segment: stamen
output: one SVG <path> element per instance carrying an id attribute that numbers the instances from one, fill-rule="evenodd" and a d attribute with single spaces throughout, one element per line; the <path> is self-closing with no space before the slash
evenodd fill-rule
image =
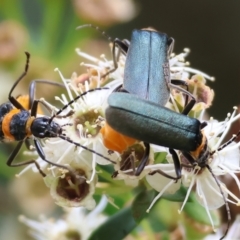
<path id="1" fill-rule="evenodd" d="M 42 224 L 39 222 L 33 220 L 27 219 L 24 215 L 20 215 L 18 219 L 19 219 L 20 222 L 24 223 L 28 226 L 33 229 L 40 229 L 42 228 Z"/>
<path id="2" fill-rule="evenodd" d="M 216 232 L 215 226 L 214 225 L 213 220 L 211 216 L 210 212 L 208 208 L 207 202 L 204 194 L 201 194 L 204 205 L 205 211 L 206 209 L 207 214 L 212 226 L 213 231 Z M 201 185 L 199 184 L 196 186 L 199 188 L 199 192 L 202 192 Z"/>
<path id="3" fill-rule="evenodd" d="M 234 111 L 231 116 L 227 123 L 227 125 L 216 145 L 216 148 L 220 148 L 219 147 L 223 140 L 226 136 L 230 129 L 232 124 L 233 124 L 234 121 L 238 120 L 239 117 L 240 119 L 240 115 L 239 113 L 236 117 L 232 117 L 236 114 L 236 110 L 234 107 Z"/>
<path id="4" fill-rule="evenodd" d="M 78 55 L 84 58 L 97 64 L 99 61 L 100 60 L 96 58 L 84 52 L 83 52 L 78 48 L 75 49 L 75 50 Z"/>
<path id="5" fill-rule="evenodd" d="M 88 68 L 92 68 L 96 70 L 98 73 L 98 75 L 100 70 L 101 72 L 102 67 L 101 67 L 87 63 L 81 63 L 81 66 L 84 66 Z"/>
<path id="6" fill-rule="evenodd" d="M 15 177 L 19 178 L 20 176 L 21 178 L 21 174 L 22 175 L 26 172 L 31 168 L 34 166 L 31 164 L 30 164 L 28 165 L 17 174 L 15 174 Z"/>
<path id="7" fill-rule="evenodd" d="M 198 176 L 194 174 L 192 178 L 192 180 L 190 186 L 189 185 L 188 190 L 184 200 L 182 204 L 182 207 L 178 211 L 179 215 L 182 211 L 188 199 L 192 189 L 196 180 L 196 176 Z"/>
<path id="8" fill-rule="evenodd" d="M 202 75 L 205 78 L 211 81 L 215 81 L 215 78 L 211 76 L 210 76 L 203 72 L 189 67 L 177 67 L 173 66 L 172 65 L 171 70 L 176 71 L 185 71 L 190 73 Z"/>
<path id="9" fill-rule="evenodd" d="M 77 184 L 74 184 L 71 179 L 71 177 L 66 177 L 66 179 L 69 185 L 70 186 L 65 188 L 67 189 L 71 189 L 75 190 L 76 194 L 76 195 L 80 197 L 80 192 L 78 187 Z"/>
<path id="10" fill-rule="evenodd" d="M 234 194 L 230 191 L 228 189 L 225 185 L 221 184 L 222 189 L 225 189 L 223 190 L 229 194 L 227 195 L 230 195 L 235 201 L 236 199 L 236 203 L 234 203 L 238 206 L 240 206 L 240 199 Z"/>
<path id="11" fill-rule="evenodd" d="M 54 70 L 58 72 L 63 83 L 67 91 L 68 95 L 71 101 L 72 100 L 74 99 L 72 93 L 68 87 L 67 83 L 66 83 L 65 79 L 62 74 L 58 68 L 54 68 L 56 69 Z"/>
<path id="12" fill-rule="evenodd" d="M 96 157 L 94 154 L 92 161 L 92 173 L 90 179 L 86 181 L 89 185 L 93 180 L 96 173 Z M 95 149 L 94 147 L 93 149 Z"/>
<path id="13" fill-rule="evenodd" d="M 218 165 L 223 169 L 234 179 L 236 184 L 237 184 L 239 190 L 240 192 L 240 182 L 237 176 L 228 168 L 227 168 L 222 164 Z M 239 170 L 240 172 L 240 167 Z"/>
<path id="14" fill-rule="evenodd" d="M 173 184 L 175 183 L 175 180 L 170 180 L 168 184 L 164 187 L 160 193 L 155 197 L 150 205 L 146 211 L 148 214 L 150 210 L 159 198 L 160 198 L 167 188 L 168 188 Z"/>
<path id="15" fill-rule="evenodd" d="M 176 112 L 180 113 L 180 111 L 176 103 L 176 101 L 172 94 L 170 92 L 170 98 L 173 105 L 174 109 Z"/>

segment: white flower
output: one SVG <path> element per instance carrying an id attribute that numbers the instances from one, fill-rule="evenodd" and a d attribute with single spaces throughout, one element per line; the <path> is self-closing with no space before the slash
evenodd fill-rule
<path id="1" fill-rule="evenodd" d="M 189 188 L 186 197 L 181 209 L 182 210 L 192 189 L 193 186 L 196 185 L 196 195 L 198 200 L 200 204 L 204 206 L 210 219 L 213 224 L 209 210 L 219 208 L 225 204 L 225 200 L 234 204 L 239 205 L 240 203 L 240 199 L 228 190 L 226 186 L 216 177 L 228 174 L 234 179 L 240 191 L 240 183 L 235 173 L 240 173 L 239 160 L 240 156 L 239 149 L 239 144 L 233 142 L 223 148 L 219 147 L 222 141 L 234 119 L 239 118 L 239 115 L 234 118 L 233 119 L 234 113 L 231 119 L 227 122 L 222 122 L 210 121 L 203 131 L 206 136 L 208 140 L 208 146 L 210 153 L 209 159 L 206 159 L 206 164 L 209 166 L 210 170 L 206 167 L 205 168 L 201 168 L 197 166 L 193 169 L 187 168 L 183 168 L 182 172 L 183 178 L 182 176 L 183 184 Z M 231 199 L 227 198 L 230 194 Z M 219 134 L 222 136 L 219 139 Z M 228 212 L 228 206 L 226 206 L 227 210 Z"/>
<path id="2" fill-rule="evenodd" d="M 67 123 L 72 125 L 64 127 L 65 133 L 71 140 L 92 149 L 95 152 L 100 153 L 105 156 L 113 158 L 117 156 L 108 156 L 107 148 L 103 145 L 100 132 L 101 126 L 98 125 L 99 118 L 103 118 L 106 106 L 107 106 L 106 102 L 108 97 L 112 92 L 113 88 L 97 90 L 88 93 L 78 100 L 73 102 L 67 109 L 67 111 L 72 111 L 75 113 L 69 117 Z M 68 92 L 68 98 L 62 94 L 62 99 L 56 98 L 61 101 L 64 106 L 74 99 L 73 94 L 71 90 L 71 85 L 66 84 L 69 80 L 65 80 L 60 72 L 59 72 Z M 109 164 L 110 162 L 102 158 L 95 154 L 92 155 L 94 162 L 101 164 Z M 85 90 L 89 91 L 88 85 L 89 84 L 85 83 Z M 78 154 L 81 154 L 81 151 L 84 149 L 80 147 L 78 150 Z M 74 91 L 77 97 L 79 93 Z"/>
<path id="3" fill-rule="evenodd" d="M 88 209 L 92 209 L 95 205 L 95 200 L 93 199 L 93 195 L 95 192 L 95 188 L 97 181 L 97 176 L 95 172 L 95 167 L 93 168 L 93 164 L 92 153 L 87 150 L 81 151 L 80 155 L 78 151 L 75 146 L 71 143 L 61 140 L 62 139 L 53 138 L 45 141 L 43 147 L 46 159 L 47 159 L 56 164 L 63 166 L 63 168 L 57 167 L 53 165 L 44 172 L 48 175 L 44 179 L 46 185 L 50 188 L 50 192 L 53 198 L 58 205 L 70 207 L 76 207 L 83 206 Z M 37 159 L 42 169 L 46 169 L 48 163 L 44 162 L 40 157 Z M 38 171 L 34 165 L 34 171 L 37 172 Z"/>
<path id="4" fill-rule="evenodd" d="M 68 167 L 70 171 L 53 167 L 44 179 L 46 185 L 50 188 L 50 192 L 53 198 L 58 205 L 70 207 L 76 207 L 83 206 L 87 208 L 87 209 L 91 209 L 95 207 L 95 200 L 93 199 L 93 195 L 95 191 L 95 186 L 97 182 L 97 175 L 95 174 L 93 175 L 91 155 L 88 151 L 82 151 L 80 155 L 70 143 L 66 143 L 63 141 L 57 141 L 52 139 L 47 141 L 44 149 L 47 159 L 51 159 L 53 162 L 61 164 Z"/>
<path id="5" fill-rule="evenodd" d="M 133 187 L 137 186 L 139 181 L 140 180 L 149 173 L 150 170 L 146 169 L 146 166 L 153 163 L 154 159 L 154 156 L 153 151 L 150 147 L 149 153 L 150 154 L 146 155 L 146 148 L 142 142 L 136 142 L 136 143 L 127 147 L 121 154 L 118 160 L 116 165 L 114 165 L 115 172 L 113 173 L 113 177 L 116 179 L 120 180 L 124 180 L 125 184 Z M 145 166 L 145 167 L 142 172 L 138 175 L 135 175 L 136 172 L 138 168 L 141 163 L 147 157 L 148 159 Z"/>
<path id="6" fill-rule="evenodd" d="M 219 208 L 227 202 L 230 202 L 240 206 L 240 199 L 227 189 L 225 185 L 221 181 L 217 179 L 217 176 L 221 176 L 229 174 L 235 181 L 240 191 L 240 182 L 235 174 L 240 172 L 239 162 L 240 156 L 239 147 L 240 143 L 236 143 L 231 141 L 220 146 L 230 127 L 233 122 L 240 118 L 240 115 L 235 116 L 236 112 L 236 107 L 234 113 L 221 123 L 211 119 L 203 130 L 207 140 L 209 155 L 207 159 L 205 159 L 205 166 L 201 167 L 196 159 L 196 166 L 191 166 L 187 159 L 180 154 L 181 164 L 183 164 L 182 173 L 182 182 L 184 186 L 188 187 L 188 190 L 180 211 L 182 210 L 194 186 L 196 186 L 196 195 L 199 202 L 205 208 L 214 229 L 214 225 L 209 210 Z M 177 190 L 179 185 L 172 180 L 156 174 L 145 178 L 154 189 L 160 192 L 158 196 L 154 200 L 148 210 L 148 211 L 162 194 L 171 192 L 173 193 Z M 173 165 L 167 164 L 158 165 L 147 166 L 153 170 L 159 169 L 173 176 L 176 176 Z M 227 212 L 228 210 L 228 206 L 226 206 Z M 227 197 L 230 195 L 231 199 Z"/>
<path id="7" fill-rule="evenodd" d="M 60 219 L 56 220 L 52 219 L 47 219 L 42 216 L 39 221 L 29 219 L 24 216 L 20 216 L 19 219 L 22 223 L 26 224 L 30 229 L 29 233 L 34 239 L 39 240 L 57 240 L 76 239 L 87 240 L 90 235 L 93 231 L 95 229 L 106 220 L 106 217 L 100 213 L 102 212 L 106 205 L 107 201 L 106 197 L 103 197 L 100 202 L 94 210 L 87 214 L 85 209 L 80 207 L 78 208 L 64 208 L 66 213 L 64 217 Z"/>

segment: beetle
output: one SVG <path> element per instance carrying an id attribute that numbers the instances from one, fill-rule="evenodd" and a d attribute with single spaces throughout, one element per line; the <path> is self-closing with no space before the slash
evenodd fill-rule
<path id="1" fill-rule="evenodd" d="M 12 96 L 12 93 L 21 80 L 24 78 L 27 73 L 29 65 L 30 54 L 25 51 L 26 59 L 25 70 L 15 82 L 9 92 L 8 97 L 9 102 L 3 103 L 0 107 L 0 141 L 6 142 L 19 141 L 7 161 L 7 166 L 14 167 L 26 165 L 34 163 L 42 176 L 45 177 L 46 175 L 35 160 L 30 160 L 18 163 L 14 163 L 14 160 L 25 141 L 27 147 L 30 146 L 29 140 L 32 138 L 37 152 L 42 159 L 43 160 L 50 164 L 60 168 L 64 168 L 71 171 L 67 166 L 52 162 L 46 159 L 45 154 L 40 143 L 39 139 L 48 138 L 54 138 L 58 137 L 79 147 L 81 147 L 115 164 L 115 162 L 99 153 L 96 152 L 80 144 L 73 141 L 64 134 L 64 129 L 57 123 L 52 120 L 57 117 L 65 117 L 74 114 L 70 112 L 63 116 L 58 114 L 63 112 L 68 106 L 89 92 L 97 90 L 107 89 L 105 88 L 97 88 L 86 92 L 77 96 L 51 117 L 46 116 L 36 117 L 39 103 L 45 104 L 40 100 L 34 98 L 36 83 L 44 83 L 61 86 L 61 84 L 45 81 L 47 80 L 36 80 L 31 83 L 29 89 L 29 97 L 25 98 L 20 97 L 16 98 Z"/>
<path id="2" fill-rule="evenodd" d="M 228 216 L 228 227 L 222 239 L 226 236 L 229 226 L 231 218 L 229 206 L 220 184 L 213 172 L 209 164 L 209 161 L 216 152 L 220 151 L 235 140 L 240 135 L 240 131 L 227 142 L 214 151 L 210 151 L 207 139 L 204 133 L 205 122 L 201 122 L 197 119 L 172 111 L 155 103 L 139 98 L 138 96 L 124 93 L 111 93 L 108 99 L 109 108 L 107 108 L 105 113 L 108 124 L 117 131 L 128 136 L 145 142 L 168 147 L 172 155 L 175 166 L 176 178 L 163 173 L 161 170 L 156 170 L 149 173 L 151 175 L 158 173 L 173 179 L 177 179 L 181 177 L 181 167 L 196 169 L 198 166 L 201 170 L 207 168 L 217 184 L 224 200 Z M 174 149 L 179 150 L 185 160 L 180 161 L 180 159 Z"/>
<path id="3" fill-rule="evenodd" d="M 170 88 L 175 88 L 184 93 L 192 99 L 186 107 L 186 111 L 194 105 L 196 101 L 193 95 L 184 89 L 179 87 L 178 85 L 182 85 L 187 87 L 187 83 L 182 80 L 170 80 L 169 58 L 174 46 L 174 39 L 166 34 L 158 31 L 152 28 L 146 28 L 139 30 L 133 30 L 130 42 L 123 40 L 115 39 L 113 44 L 113 58 L 116 54 L 116 47 L 121 48 L 122 52 L 126 53 L 126 60 L 124 72 L 124 77 L 122 89 L 119 91 L 125 91 L 138 96 L 142 98 L 156 103 L 161 106 L 165 106 L 170 96 Z M 115 59 L 114 64 L 114 69 L 117 68 L 117 62 Z"/>
<path id="4" fill-rule="evenodd" d="M 150 143 L 168 147 L 173 157 L 177 177 L 168 176 L 173 179 L 177 179 L 181 178 L 181 168 L 177 155 L 173 149 L 186 149 L 186 151 L 193 151 L 201 144 L 202 136 L 200 129 L 204 127 L 204 123 L 202 124 L 198 120 L 176 112 L 152 102 L 146 100 L 141 98 L 136 95 L 118 92 L 110 94 L 108 101 L 109 105 L 105 112 L 106 122 L 116 131 L 127 136 L 144 142 L 148 144 Z M 145 165 L 142 163 L 140 171 L 143 171 Z M 153 120 L 155 116 L 157 120 Z M 164 172 L 161 173 L 166 176 Z M 152 112 L 153 116 L 150 115 Z"/>
<path id="5" fill-rule="evenodd" d="M 144 99 L 157 103 L 161 106 L 165 106 L 170 96 L 170 88 L 174 88 L 184 93 L 187 97 L 191 97 L 191 100 L 183 110 L 183 114 L 190 111 L 194 105 L 196 101 L 195 97 L 188 91 L 178 86 L 181 85 L 187 88 L 188 86 L 184 80 L 174 79 L 170 79 L 169 57 L 173 50 L 174 46 L 174 39 L 166 34 L 158 31 L 152 28 L 134 29 L 131 36 L 131 41 L 125 39 L 121 40 L 116 37 L 114 40 L 98 27 L 91 24 L 85 24 L 76 28 L 79 29 L 91 27 L 98 31 L 110 41 L 113 43 L 112 51 L 113 63 L 114 67 L 101 77 L 102 78 L 115 71 L 118 67 L 119 53 L 126 55 L 126 59 L 124 73 L 123 84 L 118 87 L 115 91 L 120 91 L 127 92 L 131 94 L 135 94 Z"/>
<path id="6" fill-rule="evenodd" d="M 170 80 L 169 57 L 172 51 L 174 43 L 174 39 L 167 36 L 167 34 L 159 32 L 151 28 L 145 28 L 147 29 L 133 30 L 130 43 L 129 41 L 116 39 L 113 42 L 113 50 L 112 50 L 114 62 L 114 69 L 110 70 L 110 72 L 115 70 L 117 68 L 116 53 L 116 48 L 120 48 L 122 53 L 126 54 L 126 60 L 124 74 L 123 85 L 119 87 L 116 91 L 126 92 L 137 95 L 141 98 L 155 103 L 161 106 L 165 106 L 170 96 L 170 88 L 175 88 L 186 94 L 186 103 L 182 113 L 183 114 L 187 115 L 194 105 L 196 101 L 193 95 L 186 90 L 178 86 L 179 85 L 187 86 L 186 82 L 182 80 Z M 135 174 L 138 175 L 142 172 L 148 158 L 145 157 L 142 161 Z M 105 139 L 109 138 L 115 140 L 111 135 L 103 137 Z M 191 100 L 188 104 L 188 96 L 192 97 Z M 145 144 L 149 152 L 149 147 L 148 143 Z M 114 93 L 111 97 L 115 97 Z M 122 122 L 121 124 L 126 124 Z M 180 174 L 178 174 L 179 178 Z"/>
<path id="7" fill-rule="evenodd" d="M 111 94 L 108 99 L 108 103 L 109 105 L 105 112 L 106 121 L 112 128 L 121 133 L 130 137 L 141 140 L 145 142 L 151 143 L 179 150 L 184 149 L 187 151 L 193 151 L 199 146 L 202 141 L 201 124 L 199 120 L 187 116 L 173 111 L 167 108 L 141 98 L 135 95 L 117 92 Z"/>

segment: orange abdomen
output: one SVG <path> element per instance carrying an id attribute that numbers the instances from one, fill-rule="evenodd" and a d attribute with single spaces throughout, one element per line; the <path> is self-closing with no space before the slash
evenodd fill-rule
<path id="1" fill-rule="evenodd" d="M 101 129 L 100 131 L 102 135 L 103 139 L 103 144 L 104 142 L 105 147 L 111 150 L 121 153 L 125 150 L 130 146 L 134 144 L 137 140 L 121 134 L 113 129 L 106 123 Z"/>

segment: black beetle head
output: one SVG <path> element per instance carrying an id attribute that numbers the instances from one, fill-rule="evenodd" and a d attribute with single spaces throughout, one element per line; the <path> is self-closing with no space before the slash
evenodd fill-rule
<path id="1" fill-rule="evenodd" d="M 62 134 L 62 129 L 60 126 L 60 125 L 53 121 L 49 124 L 49 119 L 51 118 L 45 117 L 39 117 L 35 119 L 34 120 L 31 126 L 31 131 L 34 136 L 40 138 L 48 138 L 57 137 L 57 136 Z"/>

